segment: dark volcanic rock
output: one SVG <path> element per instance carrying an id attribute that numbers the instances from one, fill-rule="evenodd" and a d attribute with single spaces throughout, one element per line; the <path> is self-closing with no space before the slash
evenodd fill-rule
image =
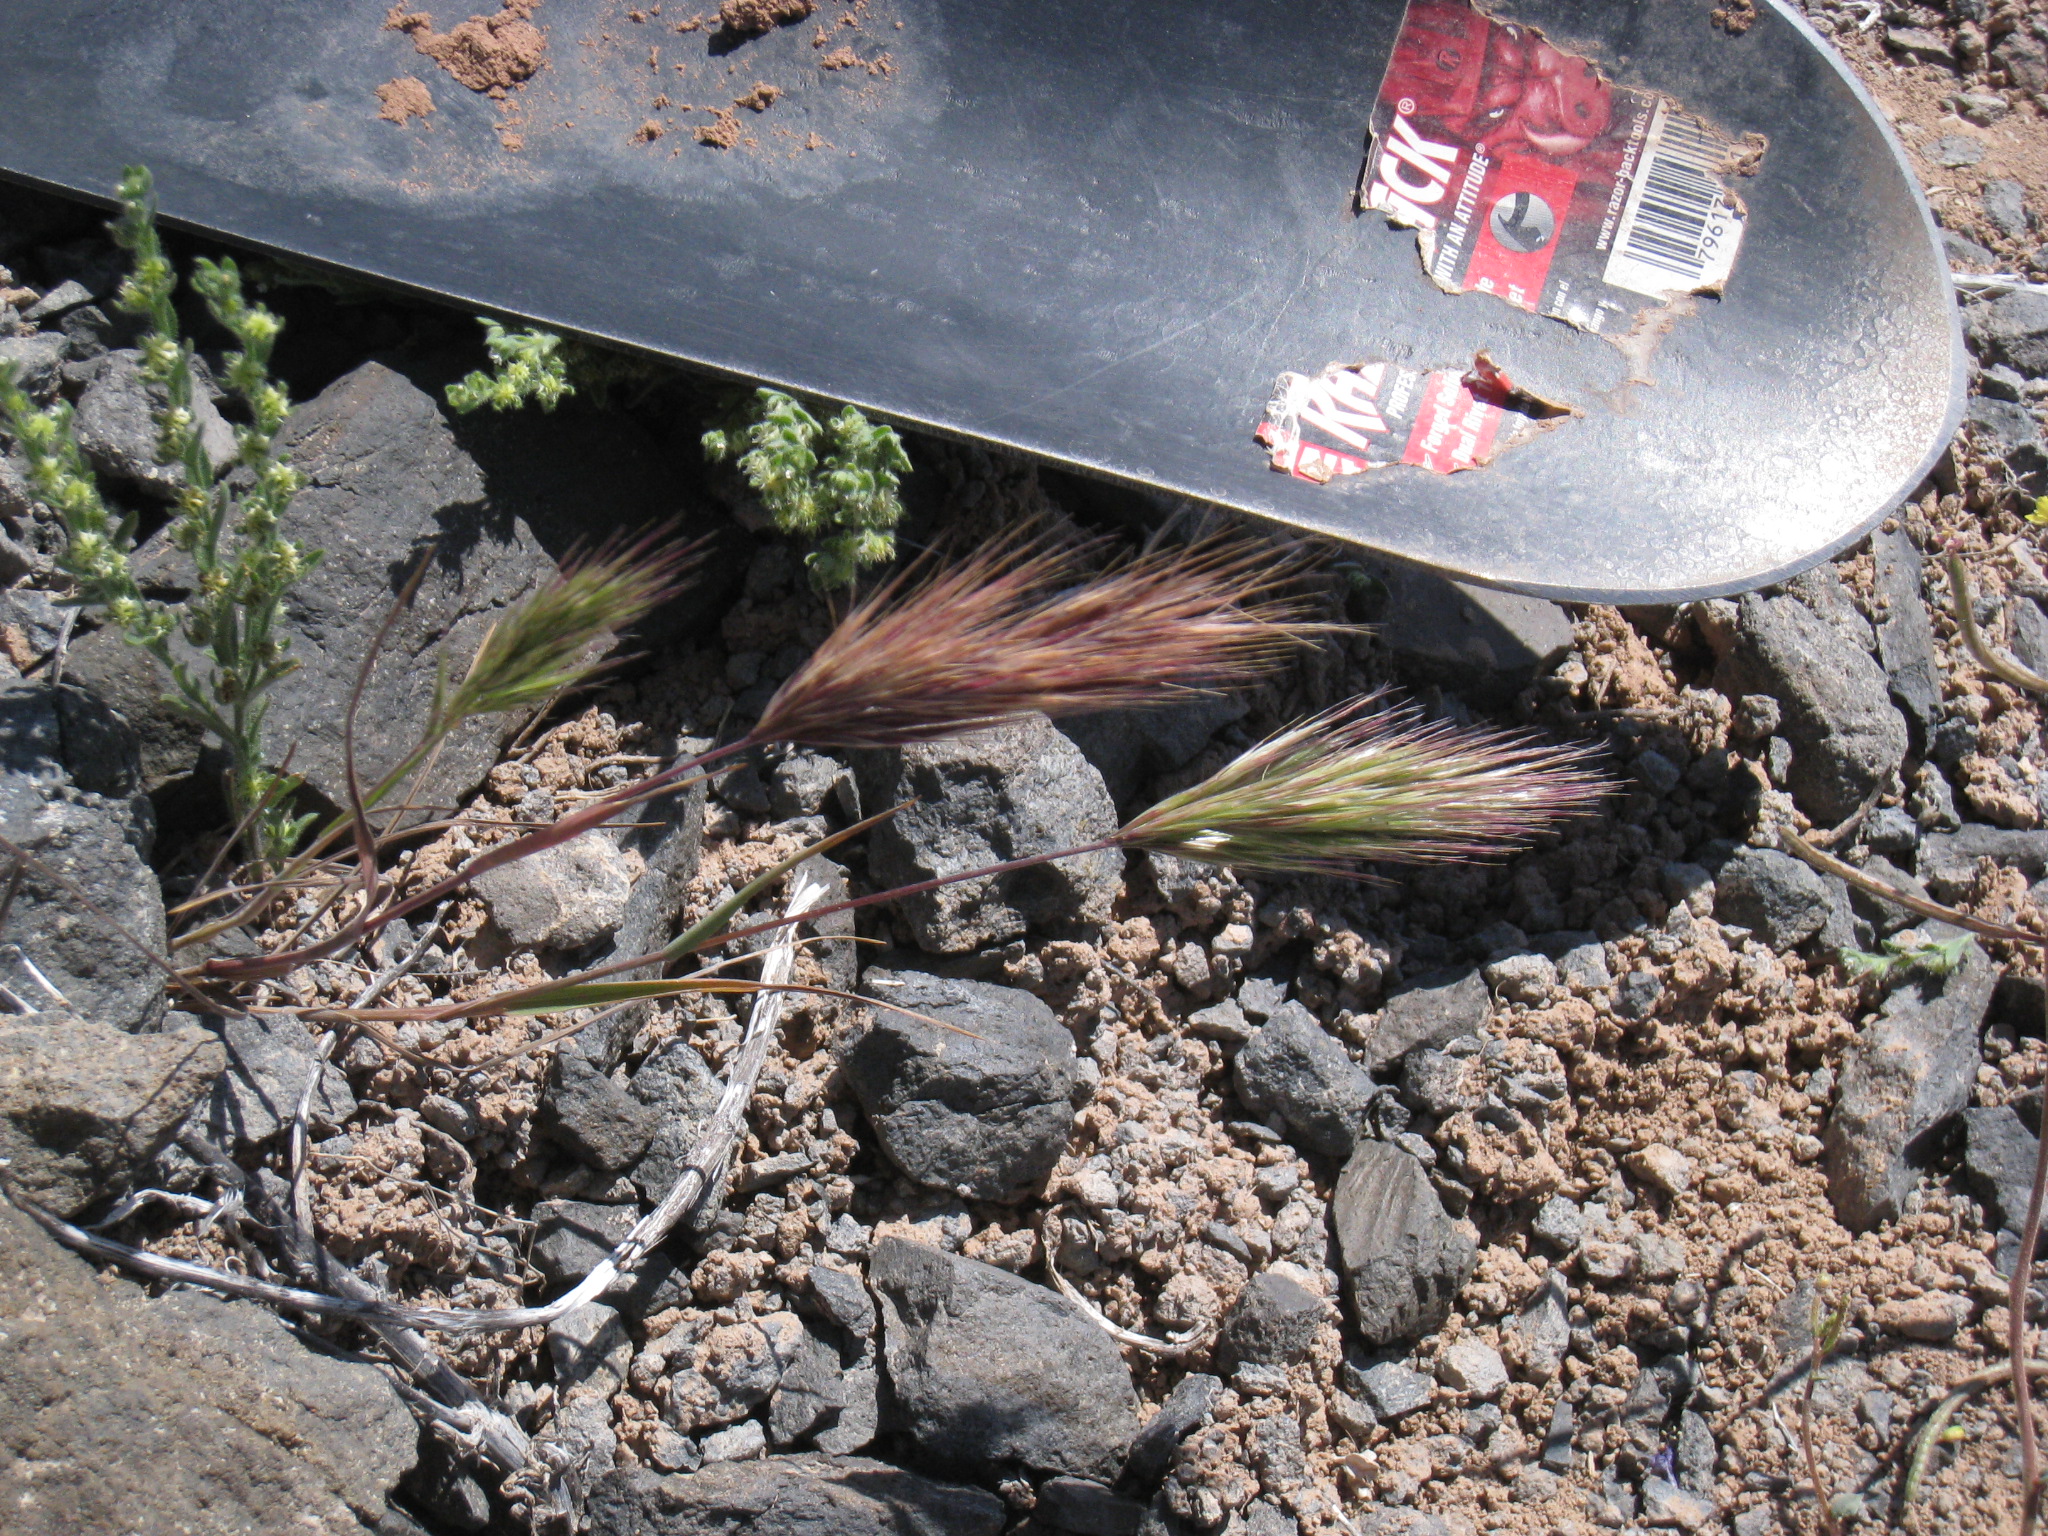
<path id="1" fill-rule="evenodd" d="M 1252 1278 L 1221 1322 L 1216 1348 L 1217 1368 L 1228 1375 L 1240 1363 L 1287 1366 L 1306 1358 L 1331 1312 L 1329 1304 L 1291 1279 L 1264 1270 Z"/>
<path id="2" fill-rule="evenodd" d="M 2048 374 L 2048 295 L 2022 290 L 1967 309 L 1965 326 L 1984 363 L 2007 363 L 2031 378 Z"/>
<path id="3" fill-rule="evenodd" d="M 1938 900 L 1952 901 L 1962 894 L 1974 878 L 1979 859 L 1988 858 L 2002 868 L 2015 870 L 2031 882 L 2048 875 L 2048 831 L 1997 828 L 1980 823 L 1968 823 L 1953 833 L 1931 833 L 1922 840 L 1917 868 L 1928 889 Z"/>
<path id="4" fill-rule="evenodd" d="M 1924 743 L 1934 724 L 1941 693 L 1941 677 L 1928 610 L 1923 597 L 1921 553 L 1902 527 L 1887 532 L 1881 529 L 1872 534 L 1875 591 L 1884 611 L 1877 627 L 1879 660 L 1885 671 L 1892 698 L 1906 716 L 1918 742 Z"/>
<path id="5" fill-rule="evenodd" d="M 71 1536 L 80 1532 L 204 1532 L 211 1536 L 268 1536 L 284 1527 L 313 1536 L 356 1536 L 385 1518 L 387 1495 L 414 1464 L 419 1431 L 401 1397 L 376 1369 L 308 1349 L 268 1309 L 184 1289 L 153 1300 L 125 1280 L 113 1281 L 55 1244 L 26 1218 L 0 1204 L 0 1461 L 36 1474 L 9 1491 L 5 1524 L 10 1536 Z"/>
<path id="6" fill-rule="evenodd" d="M 1471 1274 L 1476 1261 L 1476 1244 L 1446 1213 L 1421 1163 L 1408 1153 L 1380 1141 L 1362 1142 L 1339 1178 L 1331 1203 L 1331 1217 L 1338 1244 L 1346 1296 L 1361 1336 L 1373 1348 L 1404 1344 L 1441 1325 L 1457 1292 Z"/>
<path id="7" fill-rule="evenodd" d="M 521 520 L 492 512 L 478 467 L 457 446 L 435 400 L 386 367 L 368 362 L 292 413 L 278 438 L 308 482 L 287 514 L 285 529 L 324 557 L 288 596 L 281 630 L 300 669 L 270 696 L 264 747 L 332 803 L 345 803 L 343 737 L 348 699 L 362 661 L 417 561 L 430 547 L 435 551 L 414 601 L 396 623 L 364 694 L 355 732 L 358 771 L 372 782 L 414 746 L 442 666 L 458 677 L 498 615 L 539 586 L 557 568 Z M 163 687 L 152 660 L 104 630 L 74 645 L 67 671 L 105 696 L 157 750 L 148 764 L 152 787 L 190 771 L 199 734 L 160 704 Z M 453 734 L 415 795 L 426 804 L 456 802 L 489 771 L 503 742 L 529 718 L 524 713 L 475 720 Z M 137 552 L 135 571 L 144 584 L 189 585 L 187 558 L 158 535 Z"/>
<path id="8" fill-rule="evenodd" d="M 1779 731 L 1793 751 L 1786 783 L 1801 807 L 1818 822 L 1831 825 L 1846 818 L 1881 779 L 1899 767 L 1907 746 L 1905 719 L 1891 703 L 1885 671 L 1844 631 L 1792 597 L 1763 598 L 1751 593 L 1740 598 L 1736 644 L 1719 668 L 1715 684 L 1732 699 L 1748 693 L 1775 697 L 1783 711 Z"/>
<path id="9" fill-rule="evenodd" d="M 160 501 L 173 502 L 188 481 L 183 467 L 158 462 L 159 429 L 153 415 L 168 403 L 163 387 L 144 380 L 140 351 L 123 349 L 104 356 L 78 401 L 73 421 L 78 444 L 89 463 L 102 475 L 123 482 Z M 194 390 L 192 408 L 202 444 L 218 473 L 234 462 L 238 450 L 234 434 L 203 386 Z"/>
<path id="10" fill-rule="evenodd" d="M 1485 979 L 1476 969 L 1432 973 L 1417 978 L 1409 985 L 1389 998 L 1365 1042 L 1363 1068 L 1377 1074 L 1392 1068 L 1405 1054 L 1419 1046 L 1439 1046 L 1458 1037 L 1481 1033 L 1492 1005 Z"/>
<path id="11" fill-rule="evenodd" d="M 1961 967 L 1944 979 L 1910 978 L 1889 996 L 1879 1017 L 1866 1026 L 1841 1065 L 1835 1104 L 1822 1139 L 1830 1198 L 1843 1225 L 1859 1231 L 1896 1217 L 1918 1174 L 1912 1163 L 1932 1133 L 1968 1104 L 1975 1082 L 1980 1026 L 1996 984 L 1999 969 L 1973 942 Z"/>
<path id="12" fill-rule="evenodd" d="M 549 1136 L 588 1166 L 613 1174 L 631 1168 L 647 1152 L 661 1121 L 661 1111 L 613 1082 L 610 1077 L 582 1056 L 560 1053 L 541 1105 L 540 1124 Z"/>
<path id="13" fill-rule="evenodd" d="M 2038 1140 L 2012 1106 L 1967 1108 L 1962 1112 L 1965 1130 L 1964 1169 L 1972 1187 L 1982 1201 L 1992 1224 L 2018 1232 L 2025 1218 L 2038 1154 Z"/>
<path id="14" fill-rule="evenodd" d="M 1164 1475 L 1180 1443 L 1206 1420 L 1223 1386 L 1217 1376 L 1195 1371 L 1184 1377 L 1134 1440 L 1118 1486 L 1141 1491 L 1151 1490 Z"/>
<path id="15" fill-rule="evenodd" d="M 129 1174 L 167 1144 L 222 1070 L 225 1055 L 218 1041 L 198 1032 L 158 1035 L 128 1035 L 102 1023 L 54 1013 L 12 1017 L 0 1029 L 0 1156 L 9 1160 L 9 1177 L 23 1193 L 68 1218 L 124 1183 Z"/>
<path id="16" fill-rule="evenodd" d="M 157 955 L 166 952 L 166 922 L 160 888 L 146 861 L 155 825 L 142 785 L 138 746 L 123 720 L 84 689 L 20 683 L 0 691 L 0 831 L 69 881 L 105 916 Z M 166 978 L 158 967 L 82 905 L 69 889 L 26 868 L 7 911 L 5 934 L 62 994 L 70 1009 L 123 1030 L 152 1028 L 164 1015 Z M 58 1006 L 17 967 L 10 965 L 8 979 L 33 1007 Z"/>
<path id="17" fill-rule="evenodd" d="M 806 1455 L 710 1464 L 693 1473 L 662 1476 L 644 1469 L 615 1471 L 599 1479 L 592 1488 L 586 1512 L 590 1536 L 879 1536 L 997 1536 L 1004 1524 L 1005 1507 L 994 1495 L 976 1489 L 932 1481 L 866 1457 Z"/>
<path id="18" fill-rule="evenodd" d="M 1120 804 L 1132 798 L 1157 776 L 1178 769 L 1192 761 L 1222 727 L 1243 717 L 1249 706 L 1237 695 L 1196 695 L 1182 702 L 1151 709 L 1118 710 L 1063 719 L 1054 723 L 1100 772 L 1112 796 Z"/>
<path id="19" fill-rule="evenodd" d="M 1715 874 L 1715 917 L 1721 922 L 1753 930 L 1772 949 L 1787 949 L 1819 933 L 1827 922 L 1831 908 L 1830 891 L 1820 875 L 1803 862 L 1778 850 L 1742 847 L 1727 859 Z"/>
<path id="20" fill-rule="evenodd" d="M 924 1462 L 986 1479 L 1009 1467 L 1107 1480 L 1118 1473 L 1137 1428 L 1137 1397 L 1118 1349 L 1103 1332 L 1052 1291 L 1004 1271 L 892 1236 L 876 1242 L 868 1278 L 882 1305 L 884 1358 L 894 1398 L 895 1420 Z"/>
<path id="21" fill-rule="evenodd" d="M 984 983 L 872 968 L 862 980 L 863 993 L 954 1027 L 946 1030 L 900 1012 L 876 1007 L 872 1027 L 847 1057 L 846 1077 L 889 1157 L 913 1180 L 969 1198 L 1004 1201 L 1023 1197 L 1051 1171 L 1064 1150 L 1072 1123 L 1075 1053 L 1071 1035 L 1043 1001 L 1021 990 Z"/>
<path id="22" fill-rule="evenodd" d="M 1101 840 L 1119 825 L 1116 810 L 1097 770 L 1041 715 L 952 740 L 864 754 L 857 767 L 862 806 L 868 813 L 907 801 L 917 801 L 870 834 L 870 875 L 877 888 L 919 882 L 1000 862 Z M 921 948 L 938 953 L 958 953 L 1021 936 L 1029 929 L 1060 931 L 1106 922 L 1119 889 L 1122 854 L 1110 849 L 945 887 L 896 903 Z"/>
<path id="23" fill-rule="evenodd" d="M 225 1148 L 240 1149 L 263 1141 L 291 1123 L 308 1080 L 316 1070 L 316 1048 L 310 1032 L 295 1017 L 273 1014 L 201 1019 L 200 1030 L 218 1037 L 226 1048 L 229 1069 L 215 1085 L 207 1107 L 206 1129 L 209 1138 Z M 358 1105 L 344 1074 L 330 1062 L 317 1063 L 318 1081 L 308 1110 L 311 1127 L 337 1127 L 353 1115 Z"/>
<path id="24" fill-rule="evenodd" d="M 1335 1158 L 1348 1157 L 1364 1129 L 1375 1084 L 1307 1009 L 1297 1002 L 1287 1002 L 1240 1048 L 1233 1065 L 1233 1080 L 1240 1098 L 1260 1113 L 1278 1113 L 1306 1149 Z"/>

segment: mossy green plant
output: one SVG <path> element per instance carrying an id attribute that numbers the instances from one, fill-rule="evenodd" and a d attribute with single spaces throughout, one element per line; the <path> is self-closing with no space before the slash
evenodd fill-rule
<path id="1" fill-rule="evenodd" d="M 912 468 L 898 433 L 886 425 L 872 422 L 850 404 L 823 421 L 804 401 L 781 391 L 761 387 L 732 407 L 725 420 L 702 435 L 703 450 L 713 463 L 733 460 L 762 499 L 780 532 L 815 541 L 805 563 L 813 584 L 822 591 L 851 586 L 863 568 L 889 563 L 895 556 L 894 530 L 901 517 L 900 478 Z"/>
<path id="2" fill-rule="evenodd" d="M 0 413 L 28 460 L 32 488 L 63 522 L 68 544 L 57 563 L 74 584 L 71 602 L 88 610 L 157 660 L 171 680 L 171 703 L 222 741 L 229 755 L 229 801 L 249 854 L 260 863 L 288 854 L 309 823 L 289 806 L 298 781 L 265 762 L 262 737 L 268 692 L 296 668 L 278 624 L 286 593 L 321 557 L 283 533 L 283 518 L 302 481 L 275 440 L 292 403 L 269 369 L 282 320 L 245 297 L 240 273 L 232 259 L 195 261 L 191 282 L 212 316 L 239 344 L 224 357 L 224 383 L 247 417 L 235 430 L 234 457 L 216 464 L 202 437 L 193 342 L 182 333 L 172 301 L 179 277 L 157 234 L 152 182 L 146 168 L 130 167 L 122 175 L 114 237 L 134 258 L 114 303 L 145 323 L 139 343 L 144 378 L 160 391 L 158 458 L 181 469 L 183 483 L 168 536 L 191 560 L 196 580 L 190 596 L 172 605 L 145 595 L 133 574 L 134 517 L 110 510 L 77 443 L 70 406 L 61 401 L 39 410 L 8 368 L 0 365 Z"/>
<path id="3" fill-rule="evenodd" d="M 532 404 L 551 412 L 563 397 L 576 392 L 569 380 L 561 336 L 535 327 L 511 332 L 495 319 L 478 317 L 485 330 L 485 346 L 491 360 L 490 371 L 476 370 L 445 389 L 448 405 L 459 414 L 467 414 L 487 406 L 502 413 Z"/>

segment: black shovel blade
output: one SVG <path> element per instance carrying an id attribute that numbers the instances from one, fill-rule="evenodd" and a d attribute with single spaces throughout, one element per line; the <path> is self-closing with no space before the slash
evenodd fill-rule
<path id="1" fill-rule="evenodd" d="M 1484 292 L 1444 292 L 1423 269 L 1415 232 L 1358 207 L 1368 131 L 1405 16 L 1397 0 L 972 0 L 824 0 L 810 19 L 746 39 L 622 0 L 538 0 L 547 63 L 500 102 L 467 89 L 386 22 L 387 0 L 0 0 L 0 171 L 103 198 L 126 163 L 152 166 L 167 218 L 238 241 L 779 385 L 1330 535 L 1465 579 L 1557 598 L 1650 601 L 1733 592 L 1785 575 L 1853 541 L 1925 477 L 1961 416 L 1963 363 L 1953 296 L 1928 213 L 1890 132 L 1842 63 L 1778 0 L 1737 36 L 1714 27 L 1706 0 L 1500 0 L 1467 37 L 1481 63 L 1405 48 L 1409 64 L 1464 81 L 1456 107 L 1391 97 L 1388 106 L 1449 113 L 1539 189 L 1496 198 L 1474 173 L 1473 240 L 1510 265 L 1580 216 L 1543 201 L 1544 164 L 1623 152 L 1625 103 L 1676 102 L 1750 157 L 1713 166 L 1740 199 L 1741 247 L 1719 295 L 1609 308 L 1601 335 Z M 1286 376 L 1309 392 L 1408 379 L 1424 402 L 1501 401 L 1494 455 L 1447 474 L 1402 460 L 1399 420 L 1388 465 L 1317 481 L 1277 470 L 1255 433 Z M 437 108 L 404 126 L 379 119 L 378 86 L 412 76 Z M 1682 207 L 1654 190 L 1641 210 L 1619 197 L 1610 211 L 1645 241 L 1653 212 Z M 1372 445 L 1382 438 L 1324 400 L 1319 415 Z M 735 105 L 759 81 L 782 93 L 763 111 Z M 1418 0 L 1417 25 L 1460 26 Z"/>

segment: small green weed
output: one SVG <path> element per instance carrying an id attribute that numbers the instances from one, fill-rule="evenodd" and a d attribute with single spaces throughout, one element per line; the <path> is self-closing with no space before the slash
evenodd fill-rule
<path id="1" fill-rule="evenodd" d="M 122 176 L 114 235 L 135 261 L 114 302 L 147 323 L 140 344 L 144 377 L 163 390 L 166 405 L 157 412 L 160 461 L 182 467 L 185 483 L 168 536 L 194 562 L 196 590 L 176 607 L 145 597 L 130 568 L 135 521 L 108 508 L 76 441 L 69 404 L 36 409 L 7 367 L 0 367 L 0 413 L 27 457 L 34 491 L 61 517 L 69 540 L 58 564 L 74 583 L 73 603 L 87 608 L 159 662 L 172 680 L 172 703 L 218 738 L 229 751 L 229 803 L 252 858 L 268 862 L 289 853 L 309 823 L 287 807 L 298 781 L 265 765 L 261 739 L 267 692 L 296 668 L 276 627 L 285 592 L 321 558 L 282 534 L 282 517 L 302 483 L 274 441 L 292 403 L 268 370 L 282 323 L 274 313 L 245 299 L 239 270 L 231 259 L 195 261 L 191 282 L 212 316 L 240 345 L 225 356 L 225 385 L 246 411 L 232 462 L 215 464 L 204 446 L 195 402 L 194 345 L 180 331 L 172 300 L 178 277 L 157 236 L 151 178 L 145 168 L 131 167 Z"/>
<path id="2" fill-rule="evenodd" d="M 703 450 L 713 463 L 733 459 L 766 504 L 780 532 L 818 541 L 805 561 L 814 586 L 826 591 L 851 585 L 863 567 L 887 563 L 895 557 L 893 530 L 901 516 L 900 477 L 912 468 L 896 431 L 871 422 L 850 405 L 822 423 L 797 397 L 763 387 L 739 403 L 724 422 L 703 434 Z"/>
<path id="3" fill-rule="evenodd" d="M 549 412 L 565 396 L 576 392 L 568 377 L 561 336 L 535 328 L 512 333 L 496 320 L 478 317 L 485 330 L 485 346 L 493 365 L 488 373 L 478 369 L 445 389 L 446 399 L 453 410 L 464 415 L 487 406 L 502 413 L 532 403 Z"/>
<path id="4" fill-rule="evenodd" d="M 1960 934 L 1946 940 L 1930 941 L 1914 930 L 1884 939 L 1882 952 L 1843 951 L 1842 964 L 1851 977 L 1888 984 L 1915 970 L 1932 977 L 1947 976 L 1961 964 L 1970 942 L 1970 935 Z"/>

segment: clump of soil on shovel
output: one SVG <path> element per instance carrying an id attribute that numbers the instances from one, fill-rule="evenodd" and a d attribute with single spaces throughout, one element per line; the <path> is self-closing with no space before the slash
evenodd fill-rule
<path id="1" fill-rule="evenodd" d="M 444 34 L 435 31 L 431 14 L 406 11 L 402 4 L 394 4 L 383 23 L 386 29 L 406 32 L 419 52 L 430 58 L 467 89 L 499 96 L 533 76 L 545 63 L 547 36 L 531 19 L 542 0 L 503 0 L 502 9 L 493 15 L 471 17 Z"/>

